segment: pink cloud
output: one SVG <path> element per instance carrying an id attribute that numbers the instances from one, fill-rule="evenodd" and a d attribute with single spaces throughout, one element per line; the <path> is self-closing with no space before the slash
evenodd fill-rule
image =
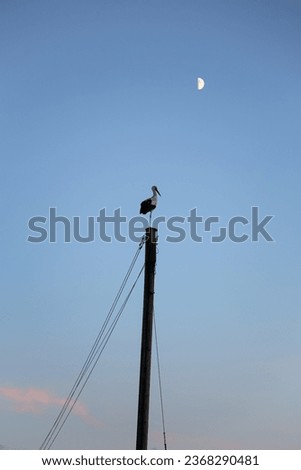
<path id="1" fill-rule="evenodd" d="M 50 406 L 57 406 L 61 407 L 65 402 L 65 398 L 62 398 L 50 393 L 49 391 L 35 388 L 28 388 L 26 389 L 10 387 L 0 387 L 0 395 L 8 400 L 12 403 L 14 411 L 22 413 L 40 413 L 46 410 Z M 78 401 L 73 408 L 73 413 L 77 415 L 85 421 L 91 424 L 97 424 L 97 420 L 91 415 L 85 405 Z"/>

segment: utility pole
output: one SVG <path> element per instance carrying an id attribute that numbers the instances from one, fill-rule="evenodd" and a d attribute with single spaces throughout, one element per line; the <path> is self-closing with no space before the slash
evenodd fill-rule
<path id="1" fill-rule="evenodd" d="M 149 406 L 150 396 L 151 359 L 152 345 L 153 314 L 155 269 L 156 261 L 157 233 L 157 228 L 148 227 L 146 230 L 145 257 L 145 266 L 143 316 L 142 330 L 141 347 L 140 372 L 139 395 L 137 429 L 136 450 L 146 450 L 148 443 Z"/>

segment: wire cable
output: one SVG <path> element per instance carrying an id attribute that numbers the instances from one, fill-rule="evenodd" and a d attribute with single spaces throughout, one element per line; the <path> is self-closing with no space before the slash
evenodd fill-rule
<path id="1" fill-rule="evenodd" d="M 49 449 L 52 445 L 57 436 L 71 412 L 77 400 L 95 367 L 103 350 L 107 343 L 116 325 L 127 302 L 144 268 L 141 269 L 129 293 L 107 332 L 105 333 L 106 329 L 124 289 L 145 241 L 145 237 L 143 237 L 120 287 L 106 318 L 82 368 L 59 414 L 39 449 Z M 90 368 L 91 369 L 83 385 L 74 399 L 76 393 Z"/>
<path id="2" fill-rule="evenodd" d="M 154 325 L 155 339 L 156 351 L 157 363 L 158 379 L 159 387 L 160 399 L 161 415 L 162 421 L 163 437 L 164 449 L 167 450 L 166 430 L 165 423 L 165 416 L 163 402 L 162 382 L 161 377 L 161 372 L 159 354 L 158 338 L 157 331 L 155 312 L 154 313 Z"/>
<path id="3" fill-rule="evenodd" d="M 52 436 L 52 440 L 48 443 L 47 449 L 50 449 L 72 411 L 76 403 L 87 383 L 92 373 L 95 368 L 100 357 L 119 320 L 124 309 L 138 280 L 142 273 L 144 269 L 144 265 L 143 265 L 134 283 L 121 307 L 116 316 L 113 323 L 110 328 L 98 349 L 98 354 L 96 359 L 93 364 L 93 365 L 82 386 L 77 394 L 61 424 L 56 428 L 56 432 Z"/>

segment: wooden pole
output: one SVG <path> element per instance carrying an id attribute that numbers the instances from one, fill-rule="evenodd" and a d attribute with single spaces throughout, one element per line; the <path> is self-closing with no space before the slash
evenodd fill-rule
<path id="1" fill-rule="evenodd" d="M 150 396 L 151 359 L 152 345 L 153 313 L 154 289 L 155 270 L 156 260 L 157 234 L 157 229 L 150 227 L 146 228 L 145 261 L 144 294 L 142 331 L 141 346 L 140 372 L 139 395 L 137 429 L 136 450 L 146 450 L 148 443 L 149 406 Z"/>

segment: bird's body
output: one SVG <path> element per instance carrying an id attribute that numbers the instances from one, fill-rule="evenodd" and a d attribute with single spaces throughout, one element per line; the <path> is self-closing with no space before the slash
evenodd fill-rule
<path id="1" fill-rule="evenodd" d="M 152 211 L 156 208 L 157 204 L 157 194 L 161 195 L 157 187 L 155 186 L 152 187 L 153 194 L 151 197 L 141 202 L 140 209 L 140 214 L 147 214 L 147 213 Z"/>

